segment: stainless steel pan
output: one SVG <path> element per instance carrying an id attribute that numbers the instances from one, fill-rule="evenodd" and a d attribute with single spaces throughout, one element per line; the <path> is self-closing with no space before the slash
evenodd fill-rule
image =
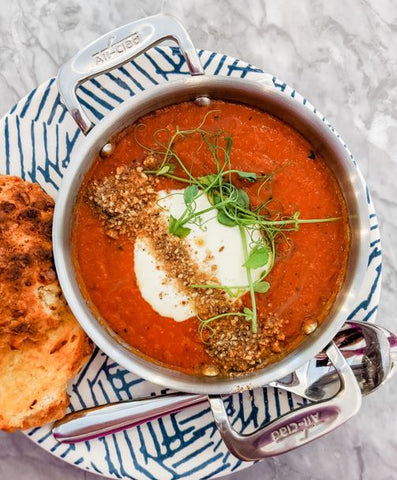
<path id="1" fill-rule="evenodd" d="M 265 385 L 284 377 L 294 371 L 324 349 L 341 378 L 342 388 L 334 398 L 289 414 L 269 426 L 254 437 L 256 443 L 272 445 L 271 452 L 275 454 L 277 449 L 288 449 L 296 446 L 291 437 L 299 444 L 305 443 L 334 428 L 357 412 L 361 402 L 361 394 L 354 376 L 332 340 L 342 326 L 353 307 L 366 270 L 369 250 L 369 215 L 364 184 L 346 149 L 324 121 L 295 100 L 262 83 L 244 79 L 205 75 L 196 52 L 187 33 L 175 18 L 164 15 L 157 15 L 121 27 L 100 38 L 82 50 L 59 70 L 58 86 L 65 105 L 86 137 L 75 154 L 62 183 L 55 208 L 53 241 L 56 267 L 63 291 L 74 314 L 93 341 L 107 354 L 125 368 L 150 381 L 179 391 L 212 395 L 211 404 L 216 421 L 222 432 L 227 428 L 219 394 L 228 394 Z M 93 315 L 80 291 L 72 265 L 70 240 L 74 204 L 81 182 L 96 156 L 114 135 L 147 113 L 168 105 L 188 100 L 206 104 L 210 99 L 236 101 L 259 108 L 279 118 L 301 132 L 325 158 L 337 177 L 347 204 L 352 234 L 351 250 L 345 282 L 328 317 L 317 330 L 285 358 L 263 369 L 238 378 L 217 378 L 191 376 L 154 364 L 136 354 L 119 338 Z M 177 42 L 184 56 L 191 75 L 179 80 L 155 87 L 123 103 L 95 126 L 90 122 L 76 96 L 76 90 L 81 83 L 127 62 L 166 38 Z M 296 434 L 285 437 L 271 433 L 286 428 L 297 421 L 303 425 Z M 304 422 L 305 418 L 317 418 L 315 422 Z"/>

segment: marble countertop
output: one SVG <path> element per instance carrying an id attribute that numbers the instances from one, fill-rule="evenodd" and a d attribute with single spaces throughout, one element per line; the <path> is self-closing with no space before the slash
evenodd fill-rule
<path id="1" fill-rule="evenodd" d="M 58 67 L 81 47 L 104 33 L 127 22 L 160 12 L 173 13 L 183 21 L 197 47 L 222 52 L 247 61 L 283 79 L 305 96 L 325 114 L 341 134 L 358 161 L 372 193 L 381 228 L 383 253 L 383 287 L 377 322 L 397 331 L 397 203 L 396 196 L 397 170 L 397 33 L 397 10 L 394 0 L 302 0 L 295 2 L 284 0 L 147 0 L 84 0 L 34 0 L 5 0 L 0 11 L 0 115 L 4 114 L 19 99 L 47 78 L 56 74 Z M 329 480 L 339 478 L 354 480 L 384 480 L 397 478 L 397 414 L 397 384 L 395 378 L 380 390 L 365 399 L 358 415 L 332 434 L 293 452 L 259 463 L 247 470 L 225 477 L 235 480 L 246 480 L 250 478 Z M 41 449 L 21 434 L 0 434 L 0 480 L 28 478 L 32 480 L 94 480 L 97 476 L 77 469 L 62 462 Z"/>

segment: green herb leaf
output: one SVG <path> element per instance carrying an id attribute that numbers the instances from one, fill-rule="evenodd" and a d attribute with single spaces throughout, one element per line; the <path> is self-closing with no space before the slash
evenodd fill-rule
<path id="1" fill-rule="evenodd" d="M 259 282 L 254 282 L 253 287 L 255 292 L 258 293 L 265 293 L 269 290 L 270 286 L 270 285 L 268 282 L 264 281 L 257 281 Z"/>
<path id="2" fill-rule="evenodd" d="M 178 221 L 174 216 L 170 215 L 168 227 L 169 234 L 170 233 L 181 238 L 185 238 L 191 232 L 191 228 L 184 227 L 178 224 Z"/>
<path id="3" fill-rule="evenodd" d="M 238 196 L 237 200 L 237 204 L 243 208 L 249 209 L 249 198 L 247 193 L 242 189 L 238 189 L 237 192 Z"/>
<path id="4" fill-rule="evenodd" d="M 245 313 L 248 319 L 252 318 L 254 314 L 253 315 L 253 311 L 250 308 L 246 307 L 244 307 L 243 311 L 244 315 Z"/>
<path id="5" fill-rule="evenodd" d="M 257 176 L 255 172 L 250 172 L 238 171 L 236 172 L 240 178 L 250 180 L 248 181 L 254 182 L 257 180 Z"/>
<path id="6" fill-rule="evenodd" d="M 201 186 L 202 185 L 204 187 L 208 187 L 216 182 L 218 175 L 214 174 L 209 174 L 209 175 L 198 177 L 198 180 Z"/>
<path id="7" fill-rule="evenodd" d="M 188 206 L 192 204 L 195 199 L 198 195 L 199 191 L 198 187 L 195 185 L 191 185 L 187 187 L 186 187 L 184 191 L 184 201 L 186 206 Z"/>
<path id="8" fill-rule="evenodd" d="M 209 201 L 211 204 L 216 206 L 218 204 L 222 202 L 222 198 L 216 190 L 213 189 L 208 192 L 207 193 L 207 197 Z"/>
<path id="9" fill-rule="evenodd" d="M 165 165 L 155 172 L 156 176 L 159 176 L 174 172 L 175 166 L 171 164 L 166 164 L 168 165 Z"/>
<path id="10" fill-rule="evenodd" d="M 232 219 L 228 216 L 226 214 L 224 211 L 225 210 L 219 210 L 217 215 L 217 219 L 220 224 L 231 227 L 237 225 L 237 222 L 233 219 Z"/>
<path id="11" fill-rule="evenodd" d="M 256 269 L 264 266 L 268 263 L 269 257 L 269 248 L 266 246 L 255 246 L 251 251 L 246 261 L 243 265 L 247 268 Z"/>

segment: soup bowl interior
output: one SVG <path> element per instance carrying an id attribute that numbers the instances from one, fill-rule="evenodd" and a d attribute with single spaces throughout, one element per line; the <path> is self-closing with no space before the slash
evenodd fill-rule
<path id="1" fill-rule="evenodd" d="M 225 394 L 266 385 L 290 373 L 313 357 L 329 343 L 343 324 L 353 308 L 366 270 L 369 250 L 369 215 L 364 182 L 345 147 L 325 122 L 296 100 L 261 83 L 232 78 L 198 76 L 156 87 L 130 99 L 109 114 L 91 131 L 75 154 L 63 180 L 56 203 L 54 218 L 53 241 L 55 262 L 60 283 L 71 310 L 92 340 L 109 356 L 126 369 L 143 378 L 171 389 L 194 393 Z M 242 103 L 262 110 L 279 118 L 302 134 L 324 158 L 336 176 L 346 201 L 351 229 L 351 247 L 345 280 L 329 314 L 314 333 L 310 335 L 295 349 L 279 361 L 254 372 L 236 377 L 215 377 L 191 376 L 166 367 L 145 358 L 129 346 L 109 328 L 103 320 L 94 316 L 87 301 L 83 296 L 77 282 L 72 260 L 71 235 L 73 220 L 73 209 L 82 181 L 100 150 L 112 137 L 144 115 L 159 108 L 184 101 L 194 100 L 204 97 Z"/>

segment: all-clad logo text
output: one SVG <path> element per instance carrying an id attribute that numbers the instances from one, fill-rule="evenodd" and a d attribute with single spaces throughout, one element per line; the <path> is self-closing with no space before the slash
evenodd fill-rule
<path id="1" fill-rule="evenodd" d="M 108 43 L 107 47 L 93 54 L 92 57 L 94 58 L 96 65 L 102 64 L 126 52 L 131 49 L 135 46 L 140 43 L 140 39 L 138 33 L 135 32 L 127 37 L 116 43 L 114 43 L 115 37 L 113 36 L 108 39 Z"/>
<path id="2" fill-rule="evenodd" d="M 272 440 L 275 442 L 279 441 L 296 433 L 302 431 L 309 429 L 315 426 L 321 422 L 320 417 L 320 412 L 318 412 L 305 417 L 301 421 L 297 422 L 292 422 L 276 430 L 271 433 Z"/>

